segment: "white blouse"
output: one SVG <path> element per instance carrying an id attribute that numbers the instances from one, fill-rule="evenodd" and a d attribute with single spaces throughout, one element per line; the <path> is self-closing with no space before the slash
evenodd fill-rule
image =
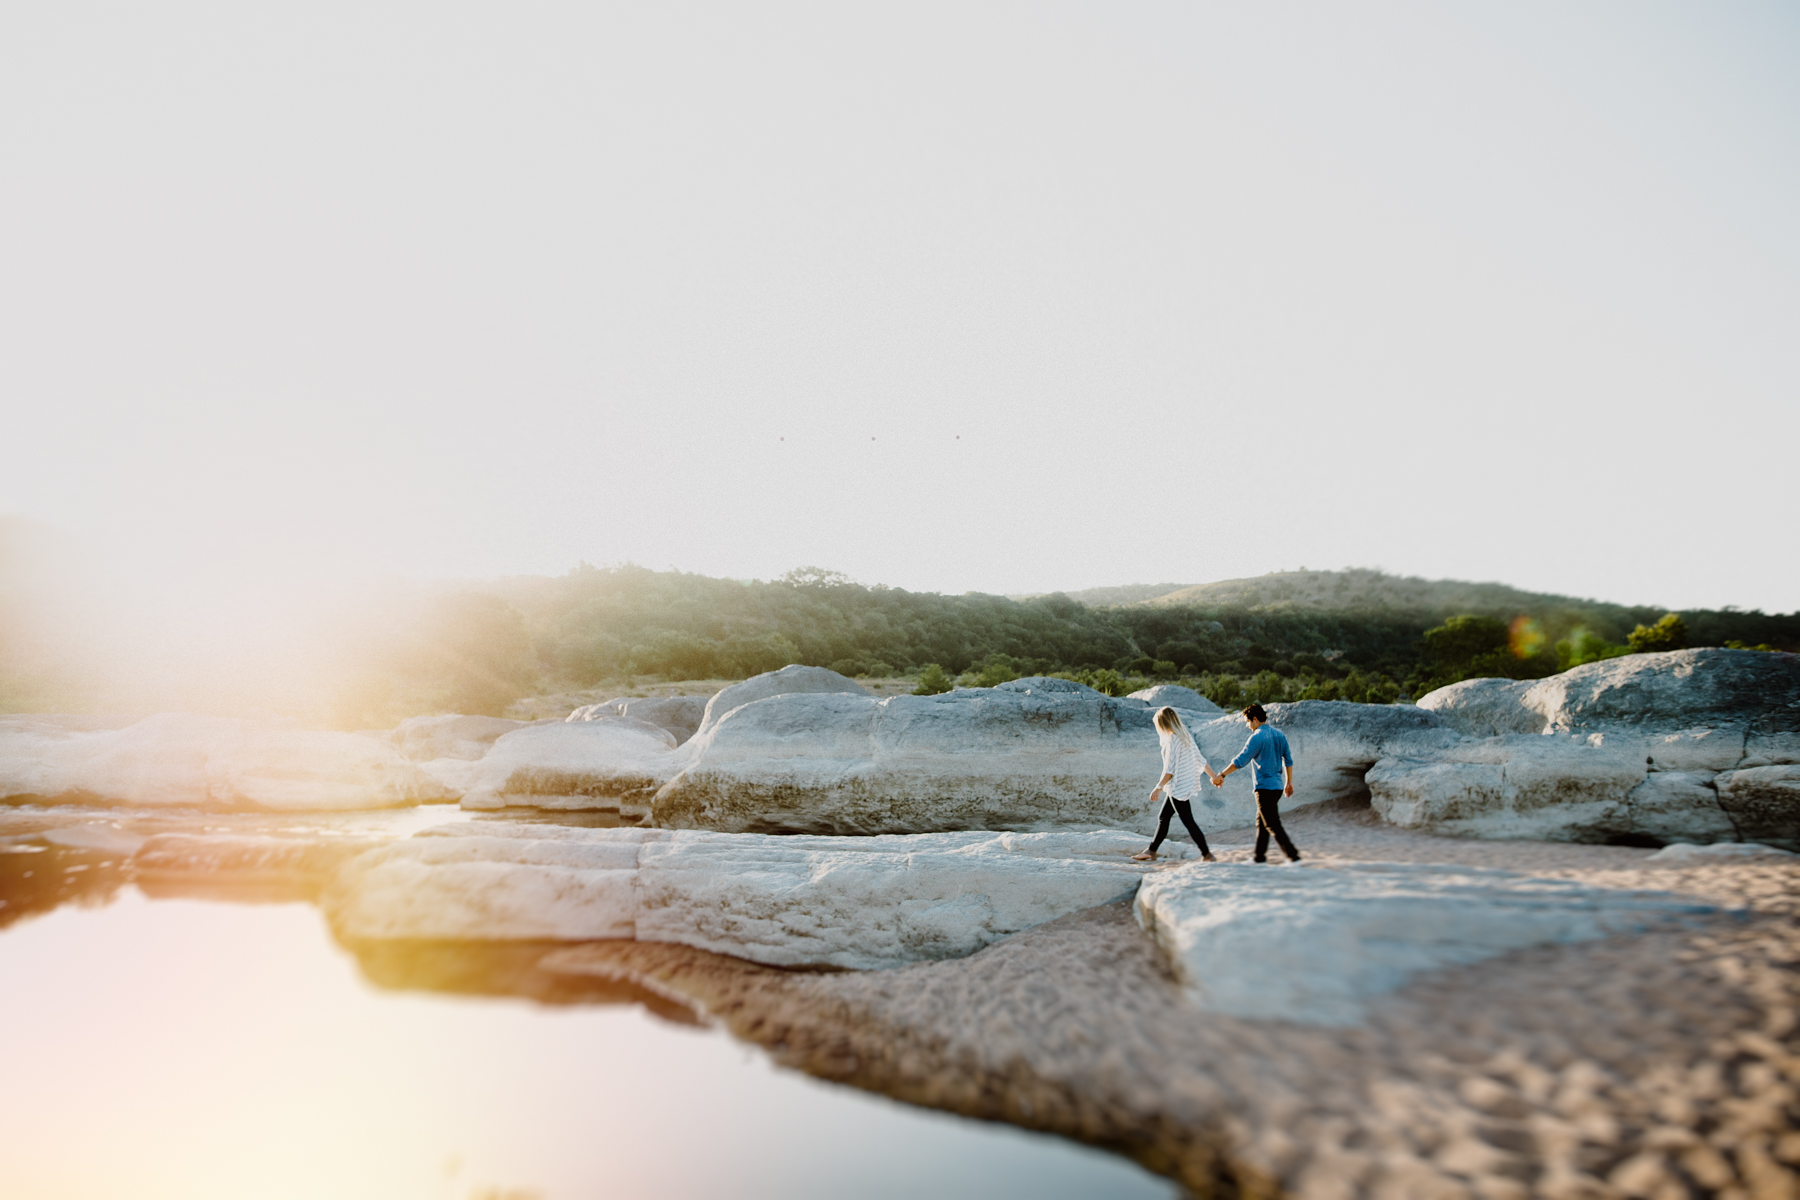
<path id="1" fill-rule="evenodd" d="M 1188 800 L 1199 790 L 1202 770 L 1210 770 L 1210 765 L 1198 749 L 1191 735 L 1184 733 L 1178 736 L 1158 730 L 1162 752 L 1163 774 L 1173 775 L 1164 794 L 1175 799 Z"/>

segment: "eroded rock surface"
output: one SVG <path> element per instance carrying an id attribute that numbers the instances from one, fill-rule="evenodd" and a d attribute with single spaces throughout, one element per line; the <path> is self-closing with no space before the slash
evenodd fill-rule
<path id="1" fill-rule="evenodd" d="M 1186 713 L 1218 714 L 1224 711 L 1220 706 L 1193 689 L 1178 685 L 1162 684 L 1131 693 L 1129 698 L 1142 700 L 1153 708 L 1168 706 Z"/>
<path id="2" fill-rule="evenodd" d="M 646 812 L 651 796 L 677 769 L 670 753 L 676 749 L 676 737 L 660 726 L 622 716 L 605 716 L 579 722 L 550 722 L 516 730 L 498 739 L 488 753 L 469 767 L 462 807 L 473 809 L 520 807 Z"/>
<path id="3" fill-rule="evenodd" d="M 1139 700 L 1110 698 L 1085 687 L 1041 691 L 1016 682 L 998 687 L 883 699 L 845 695 L 782 695 L 739 707 L 682 749 L 688 761 L 657 794 L 653 811 L 659 826 L 753 832 L 892 833 L 969 829 L 1125 828 L 1149 834 L 1157 817 L 1147 798 L 1161 771 L 1152 707 Z M 1367 796 L 1362 777 L 1373 763 L 1402 744 L 1436 745 L 1449 740 L 1434 715 L 1416 709 L 1315 701 L 1270 707 L 1271 721 L 1288 732 L 1297 759 L 1295 806 Z M 1203 787 L 1195 810 L 1203 828 L 1247 824 L 1255 818 L 1248 773 L 1238 773 L 1223 790 Z M 1240 717 L 1225 714 L 1205 722 L 1194 714 L 1194 737 L 1217 768 L 1237 753 L 1250 732 Z"/>
<path id="4" fill-rule="evenodd" d="M 1800 658 L 1764 652 L 1706 649 L 1631 656 L 1590 664 L 1541 681 L 1471 680 L 1428 694 L 1419 704 L 1466 737 L 1450 745 L 1403 748 L 1368 772 L 1375 810 L 1400 826 L 1482 837 L 1639 842 L 1744 840 L 1800 849 Z"/>
<path id="5" fill-rule="evenodd" d="M 825 668 L 793 664 L 774 671 L 758 675 L 717 692 L 706 704 L 697 734 L 710 729 L 736 708 L 755 701 L 786 694 L 844 694 L 868 697 L 870 693 L 852 679 Z"/>
<path id="6" fill-rule="evenodd" d="M 233 719 L 185 714 L 160 714 L 117 728 L 82 729 L 33 717 L 0 718 L 0 800 L 293 811 L 392 808 L 454 799 L 454 794 L 383 741 L 348 733 L 306 730 L 289 721 Z"/>
<path id="7" fill-rule="evenodd" d="M 691 737 L 699 727 L 711 697 L 706 695 L 682 695 L 661 697 L 622 697 L 574 709 L 566 719 L 570 722 L 583 722 L 606 716 L 618 716 L 641 720 L 665 729 L 680 743 Z"/>
<path id="8" fill-rule="evenodd" d="M 876 968 L 965 955 L 1021 929 L 1130 893 L 1148 869 L 1129 857 L 1143 845 L 1137 836 L 1117 831 L 1041 834 L 963 833 L 863 838 L 774 837 L 639 829 L 580 829 L 496 824 L 450 826 L 374 851 L 347 864 L 328 891 L 323 905 L 336 930 L 347 940 L 440 939 L 502 940 L 624 938 L 691 945 L 771 965 Z"/>
<path id="9" fill-rule="evenodd" d="M 1360 1023 L 1370 1001 L 1401 986 L 1417 972 L 1472 963 L 1531 945 L 1576 943 L 1641 928 L 1658 918 L 1708 911 L 1710 907 L 1667 895 L 1609 889 L 1500 871 L 1409 863 L 1340 863 L 1283 867 L 1234 862 L 1191 865 L 1149 877 L 1135 895 L 1137 919 L 1169 956 L 1175 972 L 1201 1009 L 1246 1019 L 1269 1018 L 1308 1024 L 1349 1025 Z"/>

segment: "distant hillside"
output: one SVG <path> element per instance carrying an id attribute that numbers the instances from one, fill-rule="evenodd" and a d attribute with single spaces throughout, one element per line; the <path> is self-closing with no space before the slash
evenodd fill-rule
<path id="1" fill-rule="evenodd" d="M 1068 598 L 1092 608 L 1114 607 L 1152 601 L 1167 594 L 1191 589 L 1193 585 L 1174 583 L 1155 584 L 1131 584 L 1108 587 L 1100 587 L 1061 593 Z M 1019 601 L 1043 598 L 1051 593 L 1009 594 L 1008 599 Z"/>
<path id="2" fill-rule="evenodd" d="M 1508 618 L 1522 612 L 1565 607 L 1584 609 L 1628 607 L 1550 594 L 1531 593 L 1501 583 L 1477 583 L 1395 576 L 1368 568 L 1337 571 L 1290 571 L 1166 590 L 1143 589 L 1150 593 L 1135 600 L 1114 600 L 1109 603 L 1161 607 L 1232 607 L 1253 610 L 1295 609 L 1404 612 L 1446 616 L 1464 612 Z M 1657 606 L 1635 606 L 1631 612 L 1648 612 Z M 1089 593 L 1076 593 L 1072 598 L 1081 599 Z"/>

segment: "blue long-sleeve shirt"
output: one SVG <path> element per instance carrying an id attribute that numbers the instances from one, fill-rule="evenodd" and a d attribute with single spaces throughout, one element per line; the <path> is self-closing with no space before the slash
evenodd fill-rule
<path id="1" fill-rule="evenodd" d="M 1282 732 L 1265 723 L 1251 734 L 1241 752 L 1231 765 L 1241 770 L 1247 763 L 1251 765 L 1253 788 L 1259 790 L 1284 789 L 1283 766 L 1293 766 L 1293 759 L 1287 738 Z"/>

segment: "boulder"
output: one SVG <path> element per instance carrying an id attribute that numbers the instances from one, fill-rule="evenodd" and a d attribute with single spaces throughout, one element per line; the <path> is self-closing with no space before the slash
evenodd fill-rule
<path id="1" fill-rule="evenodd" d="M 1800 732 L 1800 657 L 1787 654 L 1725 649 L 1696 649 L 1650 654 L 1638 654 L 1587 664 L 1538 681 L 1468 680 L 1423 696 L 1418 706 L 1439 712 L 1446 725 L 1477 736 L 1604 729 L 1664 732 L 1698 727 L 1747 729 L 1757 724 L 1766 732 Z"/>
<path id="2" fill-rule="evenodd" d="M 1278 867 L 1245 863 L 1193 864 L 1147 877 L 1133 901 L 1140 924 L 1166 953 L 1178 979 L 1200 1009 L 1239 1018 L 1346 1027 L 1360 1022 L 1370 1001 L 1398 987 L 1418 972 L 1467 964 L 1534 945 L 1579 942 L 1637 929 L 1677 915 L 1711 911 L 1708 906 L 1672 895 L 1601 888 L 1496 870 L 1403 863 L 1310 864 Z"/>
<path id="3" fill-rule="evenodd" d="M 763 673 L 721 690 L 708 701 L 695 736 L 714 727 L 729 713 L 746 704 L 772 697 L 791 694 L 843 694 L 867 697 L 871 694 L 852 679 L 825 668 L 791 664 L 776 671 Z"/>
<path id="4" fill-rule="evenodd" d="M 28 717 L 0 719 L 0 798 L 16 802 L 51 802 L 291 811 L 390 808 L 455 799 L 453 794 L 386 743 L 354 734 L 306 730 L 291 722 L 162 713 L 119 728 L 80 730 Z"/>
<path id="5" fill-rule="evenodd" d="M 1510 734 L 1536 734 L 1544 731 L 1545 721 L 1541 714 L 1525 705 L 1523 697 L 1538 681 L 1485 678 L 1465 680 L 1434 691 L 1420 698 L 1417 707 L 1436 713 L 1445 727 L 1477 738 Z"/>
<path id="6" fill-rule="evenodd" d="M 1153 708 L 1172 707 L 1185 713 L 1199 713 L 1215 715 L 1225 712 L 1222 708 L 1195 690 L 1177 685 L 1158 685 L 1131 693 L 1129 698 L 1141 700 Z"/>
<path id="7" fill-rule="evenodd" d="M 897 837 L 821 838 L 635 829 L 591 830 L 487 824 L 445 827 L 361 856 L 340 869 L 322 903 L 338 935 L 351 942 L 400 939 L 553 940 L 620 938 L 687 944 L 771 965 L 874 969 L 966 955 L 1011 933 L 1130 893 L 1149 870 L 1128 857 L 1143 846 L 1138 835 L 1117 831 L 1039 834 L 949 833 Z"/>
<path id="8" fill-rule="evenodd" d="M 1800 709 L 1800 658 L 1765 652 L 1707 649 L 1630 656 L 1594 663 L 1539 681 L 1470 680 L 1422 697 L 1419 705 L 1468 738 L 1449 747 L 1411 747 L 1379 764 L 1368 776 L 1374 808 L 1391 821 L 1412 828 L 1478 837 L 1645 843 L 1755 840 L 1800 849 Z"/>
<path id="9" fill-rule="evenodd" d="M 674 736 L 678 744 L 687 740 L 699 727 L 710 697 L 697 695 L 661 697 L 623 697 L 575 709 L 566 720 L 570 722 L 586 721 L 609 715 L 627 717 L 647 722 L 665 729 Z"/>
<path id="10" fill-rule="evenodd" d="M 475 760 L 483 756 L 501 736 L 527 726 L 529 722 L 475 715 L 446 714 L 410 718 L 401 722 L 387 737 L 410 761 L 423 762 L 441 759 Z"/>
<path id="11" fill-rule="evenodd" d="M 656 791 L 678 768 L 670 757 L 676 746 L 675 736 L 660 726 L 623 716 L 605 716 L 580 722 L 551 722 L 520 729 L 499 738 L 485 756 L 470 766 L 462 806 L 471 809 L 529 807 L 549 809 L 632 810 L 642 815 Z"/>

